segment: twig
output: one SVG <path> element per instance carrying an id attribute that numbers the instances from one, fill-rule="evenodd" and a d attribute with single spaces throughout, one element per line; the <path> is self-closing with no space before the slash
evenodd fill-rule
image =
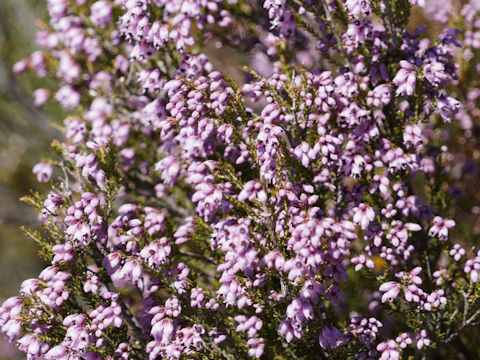
<path id="1" fill-rule="evenodd" d="M 386 7 L 386 11 L 388 19 L 388 24 L 390 28 L 390 32 L 392 33 L 393 38 L 393 42 L 395 46 L 398 46 L 398 39 L 396 31 L 394 27 L 392 15 L 392 11 L 390 1 L 388 0 L 386 2 L 385 0 Z"/>
<path id="2" fill-rule="evenodd" d="M 322 1 L 323 8 L 325 12 L 327 21 L 330 25 L 330 27 L 337 42 L 338 46 L 340 50 L 343 54 L 345 58 L 345 61 L 348 67 L 352 73 L 354 73 L 353 68 L 353 67 L 350 62 L 349 59 L 348 55 L 345 50 L 341 47 L 342 41 L 339 34 L 338 34 L 335 23 L 333 20 L 332 15 L 328 7 L 328 3 L 326 1 Z"/>

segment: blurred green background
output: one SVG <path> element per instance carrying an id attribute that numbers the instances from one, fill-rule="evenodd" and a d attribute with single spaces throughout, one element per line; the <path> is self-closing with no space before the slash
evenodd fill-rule
<path id="1" fill-rule="evenodd" d="M 46 186 L 38 183 L 31 171 L 33 165 L 48 155 L 51 140 L 59 135 L 53 127 L 48 124 L 49 121 L 61 122 L 63 118 L 61 110 L 52 103 L 41 109 L 33 107 L 32 91 L 40 87 L 50 88 L 49 80 L 40 80 L 31 72 L 21 75 L 14 75 L 11 70 L 14 63 L 28 56 L 38 48 L 35 43 L 36 19 L 44 19 L 46 15 L 46 5 L 44 0 L 0 0 L 0 304 L 6 298 L 17 294 L 19 286 L 24 279 L 37 276 L 43 267 L 36 255 L 37 249 L 34 242 L 25 237 L 19 226 L 35 226 L 37 213 L 18 199 L 28 193 L 30 189 L 47 190 Z M 0 360 L 25 359 L 17 352 L 0 336 Z"/>

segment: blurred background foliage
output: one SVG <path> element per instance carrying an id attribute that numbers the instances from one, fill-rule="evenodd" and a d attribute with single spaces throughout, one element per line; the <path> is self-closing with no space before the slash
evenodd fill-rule
<path id="1" fill-rule="evenodd" d="M 62 122 L 63 116 L 61 109 L 52 102 L 40 110 L 33 106 L 32 91 L 40 87 L 51 88 L 48 79 L 38 79 L 33 72 L 22 75 L 14 75 L 11 70 L 14 63 L 23 58 L 27 57 L 37 48 L 35 43 L 36 19 L 46 18 L 45 0 L 0 0 L 0 304 L 6 298 L 18 292 L 18 288 L 24 279 L 37 276 L 43 267 L 37 256 L 37 249 L 34 241 L 26 237 L 20 229 L 21 226 L 34 226 L 36 221 L 36 211 L 18 200 L 32 189 L 47 190 L 37 182 L 31 170 L 33 165 L 48 155 L 51 140 L 60 135 L 48 122 Z M 25 358 L 14 351 L 2 337 L 0 341 L 0 359 L 8 360 Z"/>

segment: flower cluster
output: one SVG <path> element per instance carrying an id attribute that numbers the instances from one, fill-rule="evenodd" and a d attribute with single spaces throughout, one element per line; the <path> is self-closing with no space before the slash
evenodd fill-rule
<path id="1" fill-rule="evenodd" d="M 40 210 L 41 231 L 26 231 L 41 244 L 41 255 L 50 265 L 37 278 L 24 281 L 20 296 L 7 299 L 0 309 L 1 331 L 32 359 L 176 359 L 311 358 L 319 354 L 340 359 L 398 359 L 402 356 L 442 357 L 443 343 L 455 348 L 461 330 L 475 323 L 480 313 L 479 290 L 480 252 L 475 258 L 456 243 L 462 224 L 451 204 L 476 168 L 477 155 L 464 155 L 448 135 L 458 129 L 465 144 L 473 135 L 470 124 L 480 115 L 476 103 L 480 91 L 469 91 L 468 72 L 456 61 L 476 57 L 477 9 L 464 18 L 469 32 L 447 27 L 430 37 L 423 26 L 411 32 L 407 26 L 412 6 L 418 5 L 442 24 L 450 21 L 452 6 L 436 14 L 431 1 L 296 1 L 266 0 L 260 4 L 249 0 L 48 0 L 49 25 L 38 32 L 37 41 L 44 49 L 17 63 L 13 71 L 34 70 L 40 78 L 49 75 L 58 78 L 59 90 L 38 89 L 33 96 L 39 106 L 52 97 L 70 114 L 64 123 L 64 140 L 54 145 L 59 157 L 34 166 L 39 181 L 53 185 L 49 195 L 25 198 Z M 231 50 L 242 60 L 217 60 Z M 246 61 L 242 78 L 232 67 Z M 479 8 L 473 0 L 462 11 Z"/>

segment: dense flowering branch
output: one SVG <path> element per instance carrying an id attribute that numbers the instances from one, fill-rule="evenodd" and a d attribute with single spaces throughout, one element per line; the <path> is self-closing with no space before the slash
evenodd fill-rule
<path id="1" fill-rule="evenodd" d="M 0 309 L 1 332 L 31 359 L 241 359 L 245 358 L 288 359 L 324 358 L 397 359 L 401 356 L 441 356 L 441 344 L 459 341 L 462 330 L 478 322 L 480 253 L 475 256 L 453 242 L 458 220 L 454 207 L 455 191 L 467 175 L 455 175 L 453 158 L 462 156 L 462 148 L 448 149 L 448 142 L 438 133 L 458 122 L 478 117 L 476 86 L 459 62 L 476 56 L 475 28 L 478 10 L 474 2 L 463 5 L 461 21 L 451 9 L 437 16 L 440 23 L 457 21 L 459 29 L 445 28 L 433 38 L 423 37 L 424 27 L 408 31 L 412 6 L 425 7 L 425 14 L 432 12 L 433 1 L 327 1 L 267 0 L 262 3 L 246 0 L 47 0 L 50 21 L 38 32 L 37 41 L 45 49 L 14 65 L 17 73 L 31 68 L 40 76 L 55 76 L 60 84 L 53 96 L 70 114 L 64 122 L 64 141 L 53 144 L 58 157 L 37 164 L 33 170 L 39 181 L 51 182 L 53 188 L 45 197 L 35 194 L 25 199 L 39 210 L 43 231 L 26 230 L 41 246 L 40 254 L 50 265 L 37 278 L 24 281 L 19 295 L 6 300 Z M 34 94 L 37 106 L 48 100 L 51 90 L 39 89 Z M 240 60 L 217 59 L 228 52 L 237 53 Z M 245 65 L 243 81 L 233 68 Z"/>

